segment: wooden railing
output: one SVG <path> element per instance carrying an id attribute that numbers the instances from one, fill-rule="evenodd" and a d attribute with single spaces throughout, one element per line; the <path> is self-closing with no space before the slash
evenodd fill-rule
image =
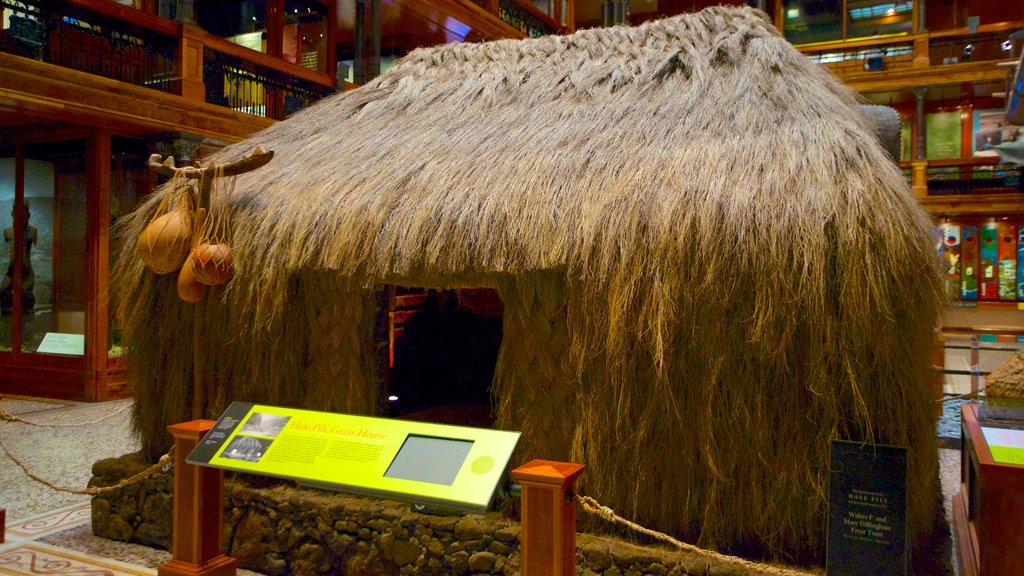
<path id="1" fill-rule="evenodd" d="M 240 46 L 209 34 L 196 26 L 170 21 L 142 11 L 104 0 L 67 0 L 58 4 L 47 0 L 0 0 L 0 7 L 10 23 L 8 28 L 0 31 L 0 51 L 184 97 L 197 102 L 205 102 L 268 118 L 281 119 L 336 90 L 333 77 Z"/>
<path id="2" fill-rule="evenodd" d="M 998 157 L 973 157 L 927 161 L 924 172 L 926 179 L 928 196 L 987 194 L 1017 193 L 1024 192 L 1024 173 L 1021 166 L 1001 163 Z M 901 167 L 910 179 L 911 161 L 900 162 Z"/>
<path id="3" fill-rule="evenodd" d="M 527 37 L 536 37 L 553 34 L 562 34 L 570 32 L 574 29 L 573 16 L 574 11 L 573 7 L 575 0 L 569 0 L 565 7 L 567 13 L 563 19 L 567 24 L 563 25 L 558 21 L 562 10 L 561 0 L 555 0 L 551 5 L 559 14 L 547 14 L 537 8 L 527 0 L 470 0 L 475 4 L 517 30 Z"/>
<path id="4" fill-rule="evenodd" d="M 967 28 L 962 28 L 939 31 L 889 35 L 882 37 L 799 45 L 798 49 L 815 60 L 831 68 L 840 76 L 845 72 L 863 72 L 865 59 L 871 57 L 881 57 L 885 69 L 918 68 L 967 62 L 998 61 L 1008 58 L 1010 54 L 1002 49 L 1002 43 L 1006 41 L 1011 33 L 1024 27 L 1024 21 L 1009 21 L 978 26 L 977 31 L 971 34 Z M 970 49 L 964 50 L 970 44 Z"/>

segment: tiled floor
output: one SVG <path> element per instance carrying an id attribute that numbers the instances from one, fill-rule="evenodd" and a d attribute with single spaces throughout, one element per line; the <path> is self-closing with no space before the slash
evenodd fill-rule
<path id="1" fill-rule="evenodd" d="M 0 575 L 20 575 L 109 576 L 155 574 L 157 566 L 172 559 L 168 552 L 99 538 L 92 534 L 88 496 L 57 492 L 27 478 L 5 453 L 0 453 L 0 506 L 7 509 L 7 540 L 0 545 Z M 71 403 L 6 396 L 0 398 L 0 409 L 39 424 L 58 424 L 59 428 L 30 426 L 22 423 L 0 423 L 0 441 L 26 463 L 33 472 L 57 484 L 81 488 L 89 481 L 92 463 L 102 458 L 122 455 L 136 450 L 138 445 L 129 432 L 129 400 L 92 404 Z M 941 449 L 939 455 L 947 519 L 950 514 L 950 498 L 959 488 L 959 450 Z M 250 575 L 254 572 L 238 571 Z"/>
<path id="2" fill-rule="evenodd" d="M 55 574 L 81 576 L 109 576 L 155 574 L 157 565 L 170 559 L 170 554 L 144 547 L 111 542 L 91 535 L 89 496 L 58 492 L 28 478 L 5 451 L 0 453 L 0 507 L 6 508 L 6 542 L 0 545 L 0 574 L 21 575 Z M 0 424 L 0 441 L 35 474 L 57 485 L 78 488 L 85 487 L 91 475 L 91 464 L 102 458 L 122 455 L 139 448 L 129 432 L 130 400 L 90 404 L 4 396 L 0 401 L 0 409 L 41 426 L 9 422 Z"/>

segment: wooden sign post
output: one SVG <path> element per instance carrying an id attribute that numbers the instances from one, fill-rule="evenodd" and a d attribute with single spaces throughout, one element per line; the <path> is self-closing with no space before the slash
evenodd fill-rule
<path id="1" fill-rule="evenodd" d="M 197 180 L 199 184 L 195 228 L 196 232 L 202 229 L 204 219 L 209 212 L 211 204 L 211 194 L 214 177 L 230 177 L 255 170 L 267 164 L 273 157 L 273 151 L 266 151 L 258 145 L 249 155 L 235 162 L 207 167 L 193 166 L 175 167 L 173 155 L 161 160 L 160 154 L 154 154 L 149 157 L 147 165 L 150 171 L 168 178 L 180 177 L 190 180 Z M 202 341 L 202 321 L 205 311 L 197 305 L 194 312 L 193 340 L 194 389 L 192 411 L 192 418 L 199 419 L 206 417 L 206 384 L 201 375 L 205 351 Z"/>
<path id="2" fill-rule="evenodd" d="M 172 560 L 158 567 L 157 576 L 234 576 L 237 572 L 237 560 L 222 554 L 223 494 L 223 471 L 215 469 L 187 464 L 186 458 L 216 422 L 210 420 L 196 420 L 167 427 L 175 439 L 174 469 L 174 492 Z"/>
<path id="3" fill-rule="evenodd" d="M 511 471 L 511 475 L 522 487 L 521 554 L 521 576 L 570 576 L 575 574 L 575 504 L 574 492 L 576 480 L 586 467 L 581 464 L 537 460 L 533 460 Z"/>

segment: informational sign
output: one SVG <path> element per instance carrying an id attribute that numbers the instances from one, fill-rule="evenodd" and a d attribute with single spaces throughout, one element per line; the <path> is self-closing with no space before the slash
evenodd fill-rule
<path id="1" fill-rule="evenodd" d="M 981 429 L 994 461 L 998 463 L 1011 464 L 1024 466 L 1024 430 L 1017 429 L 986 427 L 984 425 Z"/>
<path id="2" fill-rule="evenodd" d="M 958 110 L 953 112 L 946 112 L 930 113 L 926 115 L 926 159 L 931 160 L 957 158 L 961 157 L 961 114 Z"/>
<path id="3" fill-rule="evenodd" d="M 82 356 L 85 352 L 85 337 L 81 334 L 74 334 L 50 332 L 45 334 L 36 351 L 38 353 L 70 355 L 75 355 Z"/>
<path id="4" fill-rule="evenodd" d="M 908 558 L 906 530 L 907 484 L 907 449 L 897 447 L 839 441 L 833 441 L 831 454 L 828 537 L 826 559 L 826 571 L 829 576 L 863 576 L 865 567 L 871 567 L 872 576 L 906 576 L 908 572 Z"/>
<path id="5" fill-rule="evenodd" d="M 514 432 L 302 410 L 233 402 L 188 458 L 189 463 L 284 478 L 319 487 L 468 511 L 483 511 L 488 508 L 520 434 Z"/>

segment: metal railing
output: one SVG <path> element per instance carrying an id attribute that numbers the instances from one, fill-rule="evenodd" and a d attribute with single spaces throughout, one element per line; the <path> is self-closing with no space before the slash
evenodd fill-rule
<path id="1" fill-rule="evenodd" d="M 176 37 L 164 35 L 97 14 L 91 14 L 69 9 L 57 10 L 57 4 L 38 0 L 0 0 L 0 6 L 7 17 L 10 26 L 0 32 L 0 51 L 17 55 L 119 81 L 172 93 L 178 91 L 179 74 L 175 56 L 178 41 Z"/>
<path id="2" fill-rule="evenodd" d="M 1024 351 L 1024 330 L 1012 328 L 943 328 L 941 336 L 943 355 L 942 366 L 936 366 L 936 370 L 944 376 L 968 376 L 969 392 L 962 395 L 977 398 L 979 391 L 983 390 L 982 377 L 986 376 L 1010 355 L 1016 352 Z M 967 352 L 967 365 L 959 368 L 947 366 L 947 351 L 954 351 L 955 354 Z"/>
<path id="3" fill-rule="evenodd" d="M 528 37 L 537 37 L 560 32 L 559 28 L 551 25 L 523 6 L 512 0 L 498 0 L 498 15 L 500 19 L 513 27 L 518 29 Z"/>
<path id="4" fill-rule="evenodd" d="M 992 164 L 990 165 L 928 165 L 927 170 L 928 195 L 965 195 L 981 193 L 1001 193 L 1024 192 L 1024 170 L 1021 166 L 1005 164 Z"/>
<path id="5" fill-rule="evenodd" d="M 204 52 L 203 73 L 207 102 L 258 116 L 280 120 L 334 92 L 331 88 L 290 76 L 282 72 L 261 66 L 239 58 L 207 48 Z"/>

